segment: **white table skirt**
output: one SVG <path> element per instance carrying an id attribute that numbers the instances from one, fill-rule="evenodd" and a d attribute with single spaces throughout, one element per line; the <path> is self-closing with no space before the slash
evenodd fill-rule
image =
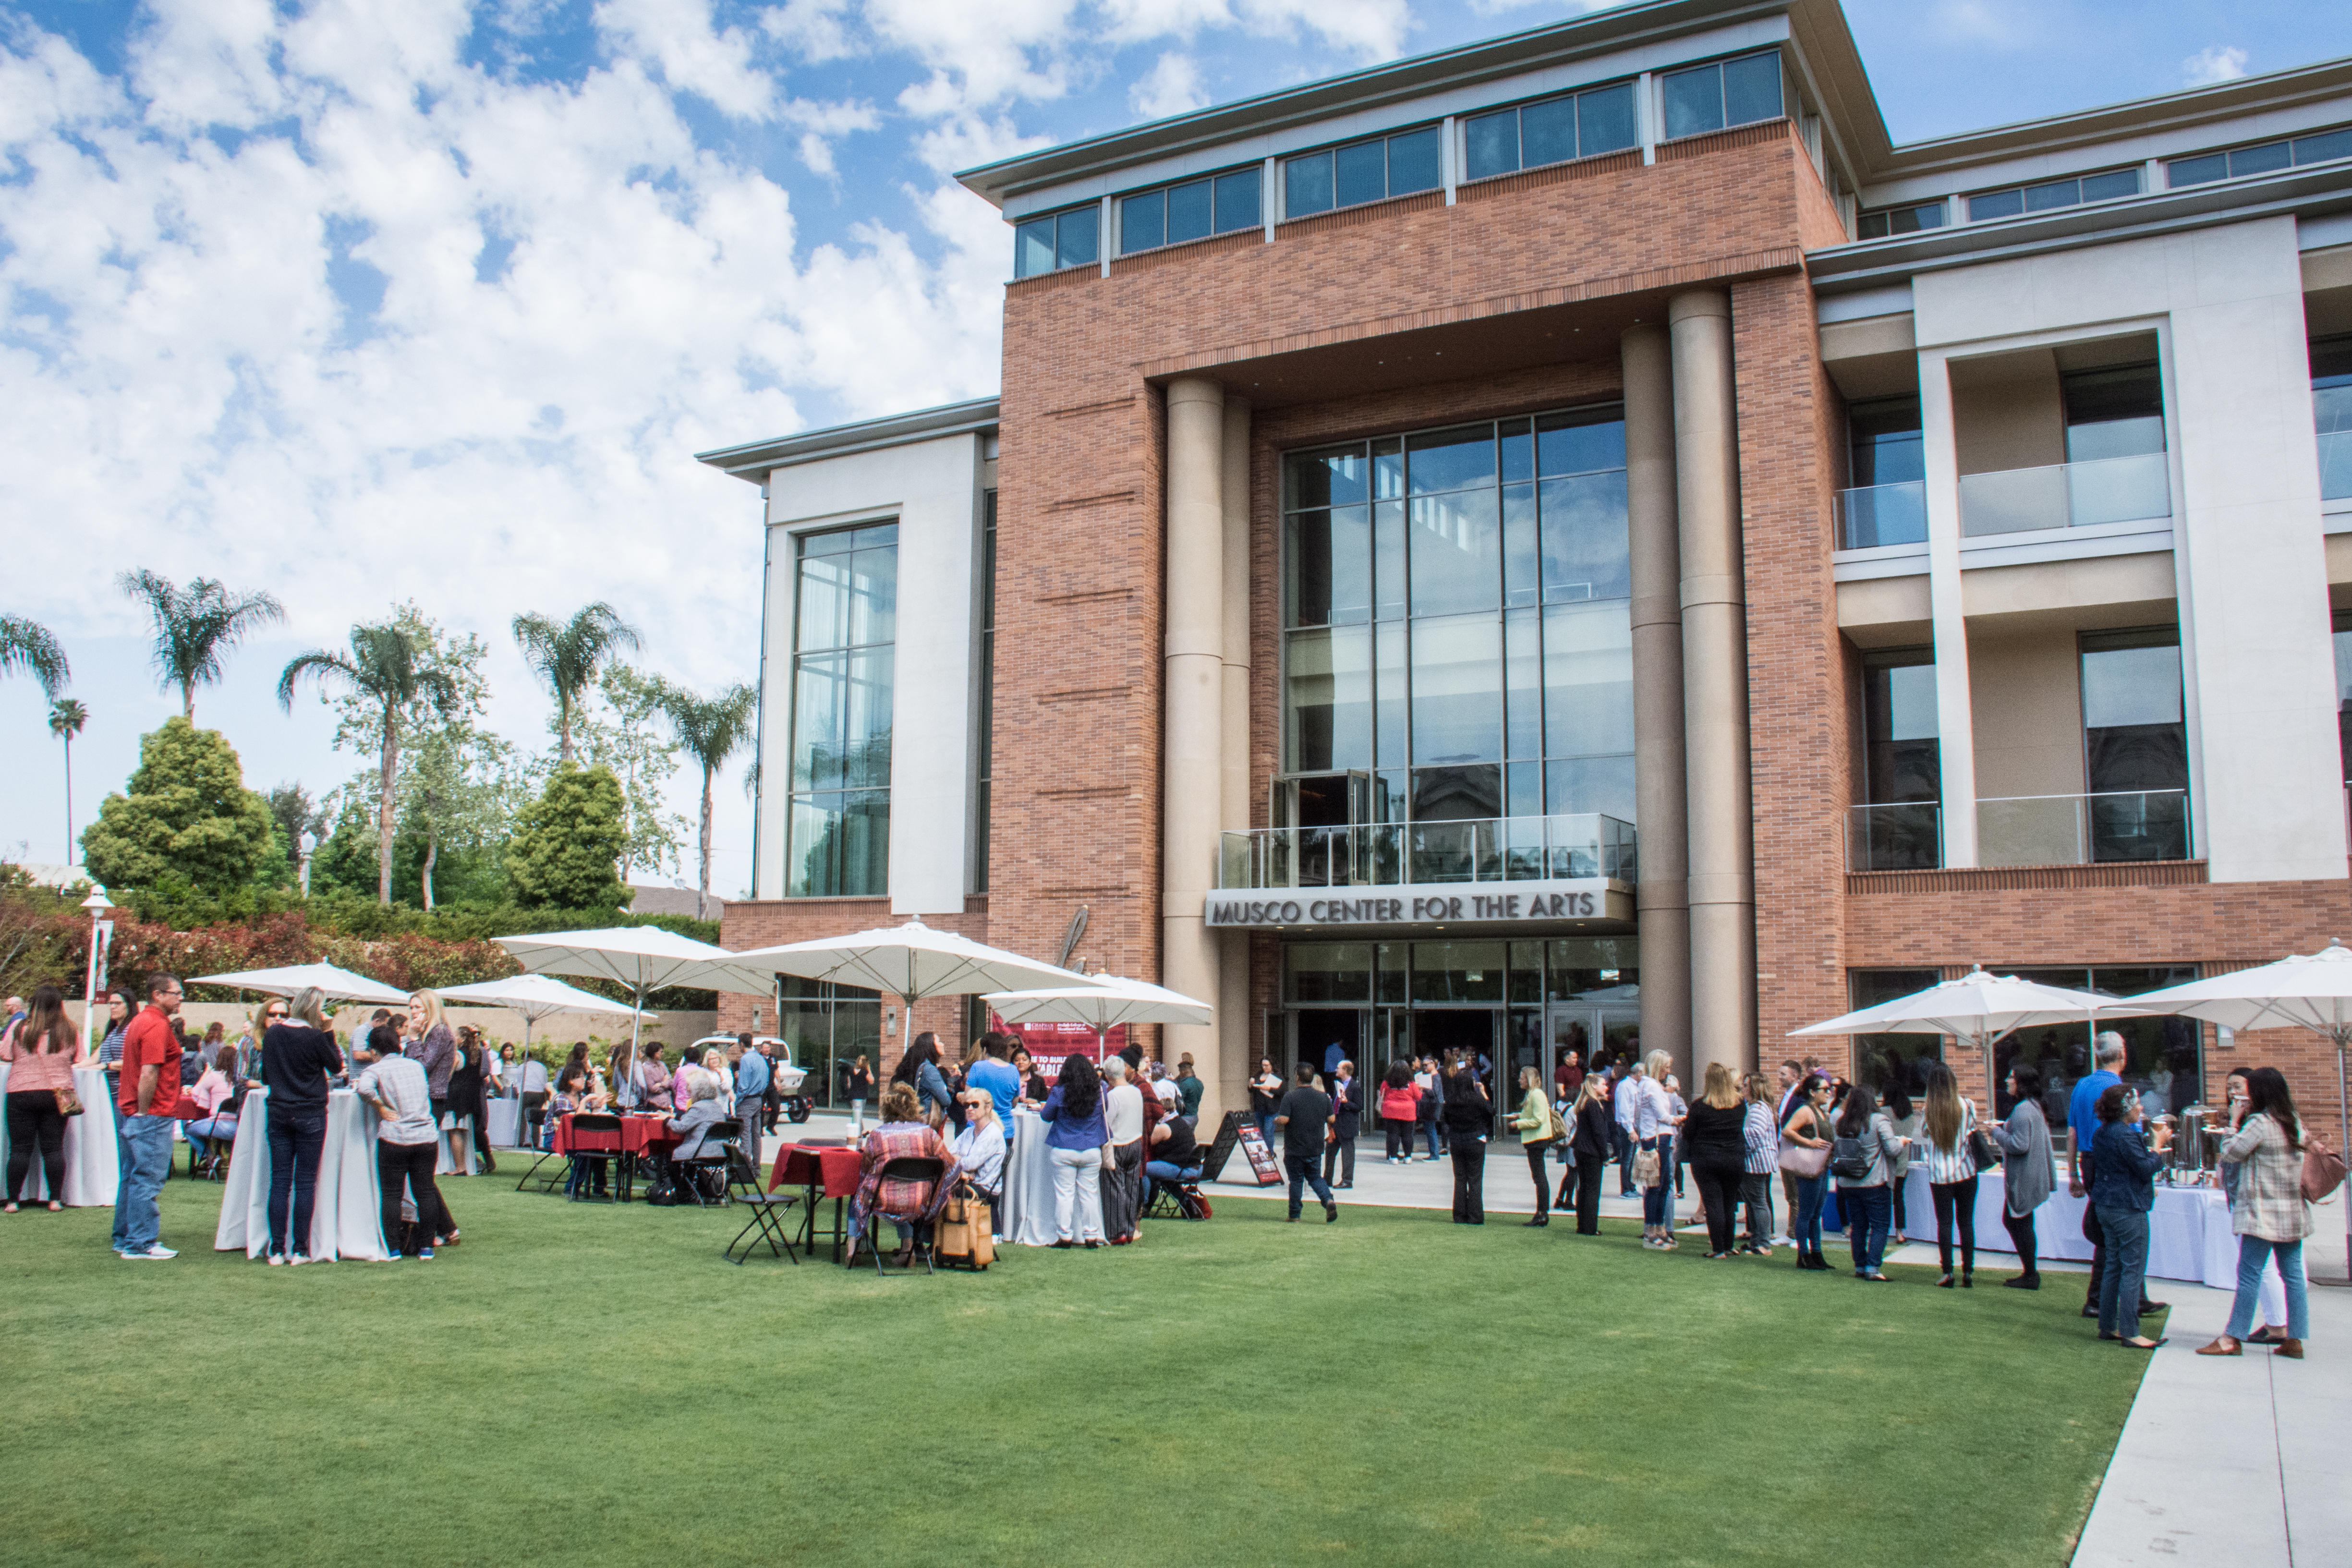
<path id="1" fill-rule="evenodd" d="M 314 1259 L 381 1259 L 388 1256 L 381 1233 L 380 1194 L 375 1158 L 377 1114 L 349 1089 L 334 1089 L 329 1096 L 327 1124 L 318 1174 L 309 1257 Z M 263 1256 L 268 1242 L 268 1205 L 272 1165 L 267 1134 L 267 1089 L 256 1089 L 247 1093 L 234 1145 L 215 1238 L 215 1250 L 244 1250 L 250 1258 Z"/>
<path id="2" fill-rule="evenodd" d="M 115 1116 L 110 1087 L 103 1072 L 95 1067 L 74 1069 L 74 1084 L 85 1109 L 80 1115 L 68 1118 L 64 1142 L 65 1191 L 61 1201 L 68 1207 L 110 1207 L 116 1202 L 119 1170 Z M 20 1202 L 48 1202 L 46 1171 L 37 1148 L 33 1154 Z M 5 1172 L 9 1148 L 5 1119 L 0 1119 L 0 1172 Z M 0 1094 L 4 1094 L 12 1064 L 0 1062 Z"/>
<path id="3" fill-rule="evenodd" d="M 1054 1174 L 1045 1142 L 1047 1126 L 1033 1109 L 1016 1107 L 1013 1113 L 1014 1137 L 1005 1163 L 1003 1200 L 1004 1214 L 1001 1227 L 1006 1240 L 1028 1246 L 1049 1247 L 1058 1238 L 1054 1205 Z"/>
<path id="4" fill-rule="evenodd" d="M 2194 1281 L 2227 1290 L 2234 1288 L 2238 1250 L 2224 1194 L 2212 1187 L 2171 1187 L 2158 1184 L 2151 1217 L 2147 1277 Z M 2087 1199 L 2074 1196 L 2061 1184 L 2035 1212 L 2037 1247 L 2043 1258 L 2089 1262 L 2094 1250 L 2081 1230 Z M 2005 1176 L 1998 1169 L 1981 1173 L 1978 1182 L 1975 1226 L 1978 1251 L 2015 1254 L 2003 1221 L 2006 1204 Z M 1905 1232 L 1914 1241 L 1934 1242 L 1937 1233 L 1932 1197 L 1924 1165 L 1914 1165 L 1906 1182 Z"/>
<path id="5" fill-rule="evenodd" d="M 515 1099 L 501 1097 L 488 1100 L 487 1107 L 487 1119 L 488 1129 L 488 1146 L 495 1149 L 518 1147 L 520 1135 L 520 1100 Z"/>

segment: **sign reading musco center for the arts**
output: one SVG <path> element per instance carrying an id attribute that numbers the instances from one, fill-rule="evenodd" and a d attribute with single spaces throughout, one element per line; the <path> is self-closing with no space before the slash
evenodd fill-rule
<path id="1" fill-rule="evenodd" d="M 1514 881 L 1498 883 L 1411 885 L 1374 889 L 1255 889 L 1211 892 L 1206 898 L 1205 922 L 1209 927 L 1243 928 L 1500 922 L 1599 919 L 1610 916 L 1610 882 L 1604 879 Z"/>

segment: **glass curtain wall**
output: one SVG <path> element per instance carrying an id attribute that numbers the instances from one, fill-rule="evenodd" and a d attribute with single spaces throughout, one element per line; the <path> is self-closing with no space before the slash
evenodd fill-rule
<path id="1" fill-rule="evenodd" d="M 2125 1040 L 2127 1057 L 2120 1076 L 2140 1097 L 2149 1115 L 2179 1112 L 2183 1107 L 2202 1102 L 2204 1026 L 2193 1018 L 2167 1016 L 2138 1018 L 2101 1018 L 2098 1030 L 2117 1032 Z M 2091 1033 L 2085 1023 L 2018 1031 L 1994 1045 L 1997 1114 L 2005 1118 L 2014 1104 L 2005 1089 L 2008 1068 L 2019 1058 L 2037 1065 L 2043 1081 L 2042 1103 L 2060 1151 L 2066 1145 L 2066 1109 L 2074 1084 L 2091 1070 Z M 1989 966 L 2037 983 L 2126 997 L 2199 979 L 2195 965 L 2017 968 Z"/>
<path id="2" fill-rule="evenodd" d="M 1853 867 L 1869 870 L 1932 868 L 1940 866 L 1940 750 L 1934 650 L 1930 647 L 1869 653 L 1863 658 L 1863 694 L 1864 724 L 1864 809 L 1855 813 Z"/>
<path id="3" fill-rule="evenodd" d="M 1633 822 L 1633 702 L 1623 431 L 1620 406 L 1612 405 L 1385 437 L 1289 455 L 1284 467 L 1284 773 L 1290 776 L 1365 770 L 1374 776 L 1366 798 L 1374 820 L 1433 823 L 1594 812 Z"/>
<path id="4" fill-rule="evenodd" d="M 848 1105 L 850 1075 L 860 1054 L 880 1081 L 881 1000 L 878 993 L 793 976 L 782 976 L 777 990 L 778 1034 L 791 1048 L 793 1064 L 807 1072 L 803 1090 L 828 1108 Z"/>
<path id="5" fill-rule="evenodd" d="M 887 892 L 889 787 L 895 637 L 896 524 L 885 522 L 800 536 L 798 551 L 786 897 L 878 896 Z"/>

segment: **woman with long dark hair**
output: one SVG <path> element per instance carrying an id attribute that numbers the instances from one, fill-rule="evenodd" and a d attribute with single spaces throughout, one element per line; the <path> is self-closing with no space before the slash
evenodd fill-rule
<path id="1" fill-rule="evenodd" d="M 917 1036 L 894 1068 L 889 1081 L 909 1085 L 917 1090 L 919 1106 L 925 1119 L 936 1126 L 946 1117 L 954 1096 L 940 1066 L 940 1049 L 936 1035 L 927 1031 Z"/>
<path id="2" fill-rule="evenodd" d="M 1987 1129 L 2002 1155 L 2005 1193 L 2003 1221 L 2019 1258 L 2020 1273 L 2002 1282 L 2004 1287 L 2032 1290 L 2040 1289 L 2035 1213 L 2053 1189 L 2053 1147 L 2048 1125 L 2040 1103 L 2042 1083 L 2041 1071 L 2033 1063 L 2020 1061 L 2011 1067 L 2007 1082 L 2013 1107 L 2005 1123 L 1993 1123 Z"/>
<path id="3" fill-rule="evenodd" d="M 1781 1161 L 1795 1181 L 1797 1207 L 1791 1236 L 1797 1253 L 1796 1267 L 1807 1270 L 1827 1270 L 1822 1250 L 1821 1218 L 1827 1184 L 1826 1163 L 1832 1147 L 1833 1082 L 1818 1072 L 1802 1080 L 1780 1122 Z"/>
<path id="4" fill-rule="evenodd" d="M 4 1213 L 16 1214 L 34 1154 L 38 1152 L 47 1185 L 47 1207 L 52 1212 L 61 1211 L 65 1172 L 64 1142 L 68 1121 L 60 1103 L 60 1093 L 74 1095 L 74 1069 L 88 1064 L 79 1034 L 68 1024 L 59 989 L 45 984 L 34 991 L 30 1011 L 23 1026 L 0 1043 L 0 1059 L 10 1063 L 5 1111 L 9 1145 Z"/>
<path id="5" fill-rule="evenodd" d="M 1857 1279 L 1874 1282 L 1887 1282 L 1882 1268 L 1891 1223 L 1891 1183 L 1895 1164 L 1908 1146 L 1894 1129 L 1893 1121 L 1864 1084 L 1851 1085 L 1834 1125 L 1838 1140 L 1853 1140 L 1858 1146 L 1858 1163 L 1836 1172 L 1841 1211 L 1847 1222 L 1853 1270 Z"/>
<path id="6" fill-rule="evenodd" d="M 1441 1112 L 1454 1173 L 1453 1220 L 1458 1224 L 1483 1225 L 1483 1166 L 1494 1118 L 1493 1107 L 1477 1078 L 1475 1057 L 1458 1056 L 1453 1058 L 1444 1083 L 1444 1100 Z"/>
<path id="7" fill-rule="evenodd" d="M 2256 1314 L 2265 1266 L 2275 1258 L 2285 1289 L 2288 1320 L 2286 1336 L 2275 1345 L 2273 1354 L 2301 1360 L 2309 1329 L 2307 1287 L 2302 1255 L 2303 1241 L 2313 1230 L 2309 1206 L 2303 1199 L 2301 1186 L 2304 1136 L 2287 1082 L 2279 1069 L 2259 1067 L 2247 1075 L 2248 1098 L 2234 1133 L 2221 1152 L 2221 1158 L 2241 1165 L 2231 1213 L 2240 1252 L 2233 1305 L 2226 1331 L 2197 1353 L 2237 1356 Z"/>
<path id="8" fill-rule="evenodd" d="M 1960 1242 L 1961 1269 L 1957 1281 L 1961 1289 L 1971 1289 L 1975 1247 L 1974 1215 L 1979 1177 L 1969 1143 L 1977 1125 L 1973 1103 L 1958 1095 L 1953 1073 L 1941 1061 L 1925 1061 L 1926 1092 L 1922 1123 L 1928 1178 L 1937 1225 L 1941 1275 L 1939 1288 L 1954 1288 L 1953 1243 L 1956 1229 Z"/>
<path id="9" fill-rule="evenodd" d="M 447 1080 L 447 1101 L 452 1125 L 449 1135 L 457 1175 L 471 1174 L 473 1155 L 478 1151 L 485 1174 L 496 1173 L 496 1163 L 489 1146 L 485 1074 L 487 1049 L 478 1030 L 469 1025 L 457 1029 L 457 1057 Z"/>
<path id="10" fill-rule="evenodd" d="M 1067 1248 L 1081 1240 L 1087 1248 L 1100 1247 L 1105 1239 L 1098 1174 L 1108 1138 L 1100 1079 L 1092 1062 L 1076 1052 L 1064 1059 L 1058 1081 L 1039 1112 L 1047 1126 L 1046 1149 L 1055 1184 L 1055 1248 Z"/>

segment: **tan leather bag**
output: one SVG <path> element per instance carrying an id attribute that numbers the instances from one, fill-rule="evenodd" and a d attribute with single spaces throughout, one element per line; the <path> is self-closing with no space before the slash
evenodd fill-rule
<path id="1" fill-rule="evenodd" d="M 962 1265 L 976 1270 L 985 1269 L 993 1260 L 992 1213 L 989 1204 L 976 1197 L 959 1195 L 950 1198 L 941 1212 L 935 1251 L 940 1262 Z"/>

